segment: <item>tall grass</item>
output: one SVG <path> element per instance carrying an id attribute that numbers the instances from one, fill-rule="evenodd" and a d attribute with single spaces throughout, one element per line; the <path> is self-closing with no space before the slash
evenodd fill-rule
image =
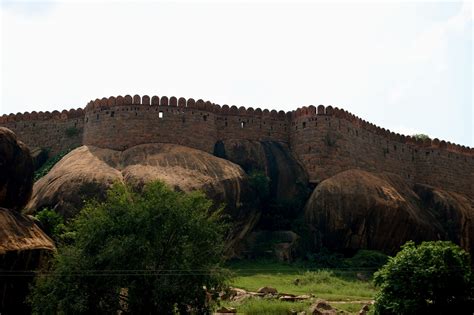
<path id="1" fill-rule="evenodd" d="M 251 291 L 255 291 L 264 286 L 270 286 L 275 288 L 280 292 L 298 295 L 307 294 L 312 294 L 319 298 L 336 301 L 335 300 L 353 301 L 360 300 L 370 300 L 374 297 L 376 290 L 371 281 L 362 281 L 357 278 L 357 271 L 353 270 L 335 269 L 336 270 L 321 269 L 308 271 L 295 265 L 286 264 L 272 261 L 263 261 L 250 261 L 234 263 L 228 266 L 235 274 L 232 285 L 236 287 Z"/>

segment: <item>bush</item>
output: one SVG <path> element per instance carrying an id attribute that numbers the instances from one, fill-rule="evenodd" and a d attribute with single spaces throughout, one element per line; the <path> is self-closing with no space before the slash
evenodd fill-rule
<path id="1" fill-rule="evenodd" d="M 38 180 L 47 174 L 48 174 L 51 169 L 67 154 L 72 150 L 66 150 L 51 158 L 46 161 L 34 174 L 34 180 L 36 181 Z"/>
<path id="2" fill-rule="evenodd" d="M 249 175 L 249 184 L 251 188 L 252 188 L 256 195 L 256 199 L 254 201 L 257 206 L 259 206 L 263 203 L 267 201 L 270 196 L 270 178 L 262 171 L 252 171 Z"/>
<path id="3" fill-rule="evenodd" d="M 53 210 L 46 208 L 37 213 L 35 216 L 40 222 L 42 230 L 49 236 L 54 239 L 57 240 L 65 231 L 64 219 L 61 215 L 57 213 Z"/>
<path id="4" fill-rule="evenodd" d="M 168 314 L 176 312 L 184 313 L 190 310 L 203 314 L 209 310 L 206 300 L 207 292 L 220 291 L 226 278 L 224 271 L 219 268 L 223 251 L 223 237 L 225 226 L 221 221 L 221 210 L 211 211 L 212 202 L 197 192 L 188 194 L 172 191 L 162 183 L 156 182 L 145 186 L 142 192 L 137 192 L 128 187 L 116 184 L 108 192 L 106 202 L 89 202 L 80 213 L 68 226 L 71 244 L 60 247 L 51 268 L 38 275 L 29 300 L 35 314 L 115 314 L 120 313 L 143 314 Z"/>
<path id="5" fill-rule="evenodd" d="M 431 139 L 430 138 L 428 135 L 424 134 L 416 134 L 412 135 L 412 139 L 413 138 L 416 140 L 423 140 L 423 141 L 427 139 Z"/>
<path id="6" fill-rule="evenodd" d="M 70 127 L 65 130 L 66 137 L 71 138 L 77 136 L 80 132 L 78 128 L 74 127 Z"/>
<path id="7" fill-rule="evenodd" d="M 424 242 L 417 247 L 413 241 L 406 243 L 395 257 L 391 257 L 387 263 L 374 276 L 375 284 L 381 288 L 375 299 L 375 314 L 470 314 L 469 310 L 474 309 L 472 303 L 472 286 L 470 262 L 470 256 L 459 247 L 449 242 L 438 241 L 434 242 Z"/>

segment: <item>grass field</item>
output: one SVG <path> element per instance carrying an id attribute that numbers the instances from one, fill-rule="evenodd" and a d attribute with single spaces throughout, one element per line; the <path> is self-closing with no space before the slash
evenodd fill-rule
<path id="1" fill-rule="evenodd" d="M 298 295 L 311 294 L 318 298 L 333 302 L 332 306 L 349 314 L 357 314 L 365 301 L 372 300 L 377 290 L 370 280 L 364 281 L 357 279 L 357 270 L 329 270 L 325 269 L 313 270 L 295 265 L 266 260 L 259 261 L 243 261 L 230 263 L 227 267 L 235 274 L 230 285 L 250 291 L 257 291 L 259 287 L 268 286 L 276 288 L 279 293 L 286 293 Z M 273 300 L 259 299 L 248 299 L 241 303 L 227 302 L 223 305 L 236 307 L 239 313 L 250 314 L 288 314 L 292 311 L 300 311 L 307 310 L 312 301 L 294 302 L 284 302 Z M 300 279 L 296 285 L 295 279 Z"/>

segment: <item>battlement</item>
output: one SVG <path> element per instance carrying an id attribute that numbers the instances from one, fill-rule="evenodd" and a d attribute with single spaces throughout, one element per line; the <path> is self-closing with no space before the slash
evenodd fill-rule
<path id="1" fill-rule="evenodd" d="M 197 101 L 192 98 L 186 99 L 182 97 L 178 98 L 174 96 L 169 97 L 165 96 L 153 96 L 150 98 L 147 94 L 142 97 L 138 95 L 127 95 L 125 96 L 121 96 L 97 99 L 88 103 L 85 109 L 86 112 L 91 111 L 106 110 L 116 106 L 130 106 L 134 105 L 157 106 L 164 106 L 196 109 L 222 115 L 230 114 L 230 115 L 253 116 L 260 116 L 283 120 L 290 114 L 280 110 L 280 111 L 256 108 L 258 109 L 253 109 L 252 107 L 246 108 L 242 106 L 238 107 L 234 105 L 233 106 L 225 105 L 221 106 L 212 102 L 199 99 Z"/>
<path id="2" fill-rule="evenodd" d="M 295 156 L 305 165 L 312 181 L 317 182 L 346 169 L 359 168 L 371 171 L 387 171 L 400 174 L 410 181 L 423 183 L 472 194 L 473 186 L 469 179 L 474 173 L 474 149 L 438 139 L 422 140 L 392 132 L 368 122 L 342 109 L 331 106 L 304 106 L 288 112 L 249 107 L 222 105 L 200 99 L 178 97 L 126 95 L 97 99 L 89 102 L 84 109 L 73 109 L 66 111 L 20 113 L 0 116 L 0 124 L 15 131 L 20 139 L 32 147 L 49 147 L 55 153 L 81 145 L 90 145 L 118 150 L 145 143 L 173 143 L 187 146 L 212 153 L 217 142 L 229 139 L 238 140 L 275 141 L 287 143 Z"/>

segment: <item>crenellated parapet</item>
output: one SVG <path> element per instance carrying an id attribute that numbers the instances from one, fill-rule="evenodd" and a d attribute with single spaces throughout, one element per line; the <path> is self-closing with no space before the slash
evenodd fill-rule
<path id="1" fill-rule="evenodd" d="M 70 119 L 84 118 L 84 110 L 81 108 L 76 109 L 64 110 L 60 112 L 56 110 L 52 112 L 47 111 L 45 112 L 39 111 L 41 112 L 32 111 L 34 112 L 27 112 L 14 114 L 4 115 L 0 116 L 0 124 L 5 124 L 11 122 L 36 121 L 54 120 L 63 121 Z"/>
<path id="2" fill-rule="evenodd" d="M 346 120 L 358 127 L 362 129 L 394 141 L 420 148 L 435 148 L 461 154 L 474 155 L 474 148 L 455 144 L 448 141 L 437 139 L 428 139 L 424 140 L 416 139 L 410 136 L 399 134 L 373 124 L 364 120 L 345 110 L 330 106 L 304 106 L 288 112 L 249 107 L 249 108 L 225 105 L 220 105 L 200 99 L 196 100 L 192 98 L 187 99 L 182 97 L 153 96 L 125 95 L 126 96 L 109 97 L 90 101 L 84 109 L 80 108 L 60 111 L 32 112 L 27 112 L 0 116 L 0 124 L 4 125 L 19 122 L 42 121 L 66 121 L 70 119 L 80 119 L 84 118 L 87 112 L 105 111 L 115 107 L 126 106 L 138 106 L 163 107 L 198 110 L 211 113 L 222 116 L 236 116 L 261 119 L 269 118 L 275 120 L 286 121 L 290 123 L 304 118 L 322 116 L 333 116 L 337 118 Z"/>
<path id="3" fill-rule="evenodd" d="M 238 107 L 234 105 L 231 106 L 227 105 L 220 105 L 200 99 L 196 100 L 192 98 L 187 99 L 182 97 L 178 98 L 174 96 L 169 97 L 165 96 L 153 96 L 151 97 L 147 95 L 142 96 L 136 95 L 124 95 L 126 96 L 121 96 L 98 99 L 89 102 L 85 108 L 85 112 L 94 111 L 98 111 L 108 110 L 117 106 L 131 106 L 135 105 L 154 106 L 162 106 L 195 109 L 221 115 L 238 115 L 252 117 L 269 117 L 275 119 L 283 120 L 289 118 L 289 113 L 285 113 L 284 111 L 280 111 L 256 108 L 246 108 L 242 106 Z"/>
<path id="4" fill-rule="evenodd" d="M 474 156 L 474 148 L 469 148 L 469 147 L 456 144 L 443 140 L 436 139 L 424 139 L 426 140 L 417 139 L 411 136 L 402 135 L 368 122 L 353 114 L 345 110 L 336 107 L 319 105 L 318 107 L 312 105 L 299 108 L 296 110 L 291 112 L 291 118 L 294 120 L 298 120 L 302 118 L 321 116 L 332 116 L 339 119 L 343 119 L 350 122 L 355 126 L 362 129 L 385 138 L 392 141 L 396 141 L 403 144 L 407 144 L 422 149 L 433 148 L 450 151 L 450 152 L 467 155 Z"/>

